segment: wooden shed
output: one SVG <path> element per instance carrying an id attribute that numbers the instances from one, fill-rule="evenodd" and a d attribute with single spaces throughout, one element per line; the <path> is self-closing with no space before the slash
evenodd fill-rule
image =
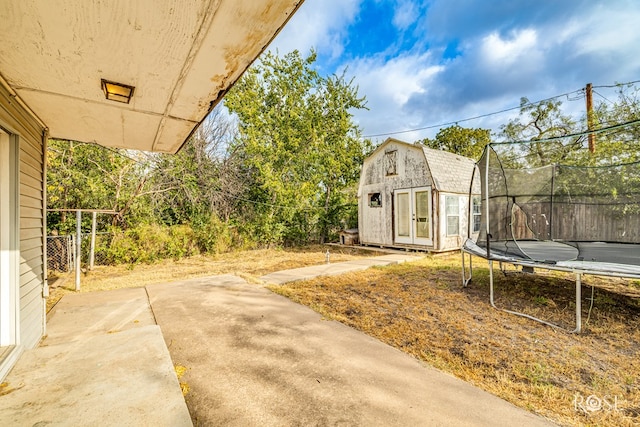
<path id="1" fill-rule="evenodd" d="M 470 187 L 475 165 L 473 160 L 456 154 L 412 144 L 389 138 L 376 149 L 363 163 L 358 192 L 359 207 L 358 214 L 360 244 L 365 245 L 404 248 L 437 252 L 459 249 L 469 233 L 478 233 L 480 225 L 480 202 L 479 191 L 475 191 L 470 204 Z"/>

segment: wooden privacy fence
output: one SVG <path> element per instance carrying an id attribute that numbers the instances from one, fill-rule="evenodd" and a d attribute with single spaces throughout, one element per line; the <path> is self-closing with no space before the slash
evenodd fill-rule
<path id="1" fill-rule="evenodd" d="M 534 239 L 539 240 L 584 241 L 594 241 L 632 243 L 640 243 L 640 217 L 638 204 L 559 203 L 535 203 L 515 204 L 502 201 L 493 201 L 490 208 L 492 212 L 490 224 L 490 231 L 494 240 L 508 240 L 512 238 L 518 240 Z"/>

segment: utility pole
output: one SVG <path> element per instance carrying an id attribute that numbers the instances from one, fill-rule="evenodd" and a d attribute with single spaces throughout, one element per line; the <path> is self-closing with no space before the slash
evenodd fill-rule
<path id="1" fill-rule="evenodd" d="M 586 103 L 587 119 L 587 123 L 588 131 L 593 131 L 593 113 L 592 90 L 592 84 L 588 83 L 586 86 Z M 595 135 L 594 133 L 588 133 L 588 146 L 590 153 L 595 153 L 596 146 Z"/>

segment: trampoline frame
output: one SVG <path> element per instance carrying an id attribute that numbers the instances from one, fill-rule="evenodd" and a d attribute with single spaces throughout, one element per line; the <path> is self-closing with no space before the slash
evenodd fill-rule
<path id="1" fill-rule="evenodd" d="M 582 300 L 581 302 L 582 294 L 582 276 L 587 275 L 624 278 L 633 279 L 640 279 L 640 274 L 626 273 L 622 273 L 613 271 L 597 270 L 586 268 L 569 267 L 526 260 L 521 260 L 498 255 L 485 253 L 479 246 L 473 246 L 469 244 L 469 240 L 461 247 L 462 265 L 462 279 L 463 287 L 466 287 L 472 280 L 473 271 L 472 256 L 478 256 L 488 261 L 489 273 L 490 303 L 493 308 L 515 315 L 527 318 L 549 326 L 567 331 L 573 333 L 580 333 L 582 330 Z M 575 274 L 575 304 L 576 308 L 575 317 L 575 329 L 569 330 L 558 325 L 527 314 L 498 307 L 495 303 L 495 298 L 493 266 L 493 261 L 498 261 L 501 265 L 505 263 L 526 268 L 566 272 Z M 469 260 L 468 275 L 465 258 L 465 254 L 469 254 Z"/>
<path id="2" fill-rule="evenodd" d="M 489 276 L 490 303 L 493 308 L 515 315 L 533 320 L 546 325 L 573 333 L 580 333 L 582 329 L 582 276 L 586 274 L 596 276 L 613 277 L 633 279 L 640 279 L 640 269 L 638 272 L 624 271 L 624 264 L 574 261 L 555 263 L 545 262 L 512 257 L 498 254 L 491 252 L 491 236 L 489 226 L 490 211 L 489 206 L 489 184 L 488 180 L 489 164 L 489 155 L 486 155 L 485 178 L 484 176 L 485 198 L 484 202 L 486 217 L 485 224 L 486 228 L 487 246 L 485 250 L 469 239 L 461 246 L 462 268 L 462 283 L 465 289 L 472 280 L 473 270 L 472 257 L 477 256 L 488 260 Z M 575 304 L 576 308 L 575 317 L 575 329 L 569 330 L 558 325 L 521 312 L 500 308 L 495 303 L 495 298 L 493 266 L 493 261 L 498 261 L 503 272 L 502 265 L 504 263 L 522 267 L 523 271 L 528 268 L 530 272 L 535 272 L 536 268 L 541 269 L 571 273 L 575 274 Z M 469 271 L 468 276 L 465 260 L 465 254 L 469 254 Z M 598 264 L 604 267 L 601 269 L 588 268 Z M 620 272 L 615 269 L 616 265 L 620 265 Z M 473 178 L 469 193 L 473 187 Z M 469 201 L 471 210 L 471 197 Z M 489 149 L 489 145 L 485 149 Z"/>

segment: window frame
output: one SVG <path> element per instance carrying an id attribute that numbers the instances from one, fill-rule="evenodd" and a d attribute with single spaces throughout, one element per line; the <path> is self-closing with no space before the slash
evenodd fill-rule
<path id="1" fill-rule="evenodd" d="M 398 150 L 388 150 L 390 151 L 385 151 L 384 160 L 385 173 L 385 177 L 397 176 L 397 160 Z"/>
<path id="2" fill-rule="evenodd" d="M 20 233 L 19 192 L 20 182 L 19 178 L 20 162 L 19 142 L 18 135 L 9 131 L 0 124 L 0 191 L 0 197 L 3 201 L 0 217 L 0 347 L 14 347 L 20 344 L 21 311 L 19 298 L 20 294 L 20 258 L 19 254 L 20 240 Z M 3 375 L 3 366 L 0 362 L 0 379 Z"/>
<path id="3" fill-rule="evenodd" d="M 482 201 L 481 196 L 475 194 L 472 198 L 471 220 L 472 222 L 472 233 L 479 233 L 481 228 L 481 214 L 482 216 L 481 205 Z M 476 221 L 477 218 L 477 223 Z"/>
<path id="4" fill-rule="evenodd" d="M 447 237 L 460 235 L 460 197 L 452 195 L 445 195 L 445 206 L 446 228 L 446 235 Z M 455 218 L 456 232 L 451 234 L 450 230 L 450 220 Z M 456 213 L 450 213 L 450 207 L 454 207 L 448 201 L 455 201 Z"/>
<path id="5" fill-rule="evenodd" d="M 383 193 L 379 192 L 368 193 L 368 206 L 372 208 L 381 208 L 382 206 L 382 194 Z M 378 195 L 377 200 L 378 200 L 377 204 L 373 204 L 374 196 Z"/>

